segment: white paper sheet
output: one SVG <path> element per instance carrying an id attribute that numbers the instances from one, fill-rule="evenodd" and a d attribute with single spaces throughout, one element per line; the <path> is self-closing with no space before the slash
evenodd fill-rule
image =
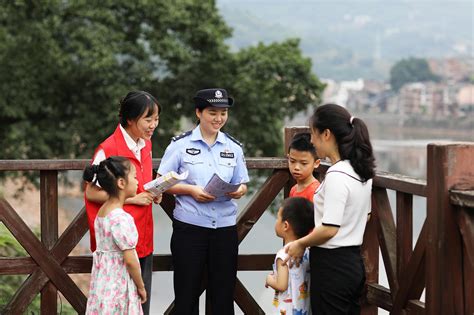
<path id="1" fill-rule="evenodd" d="M 236 191 L 240 186 L 240 184 L 231 184 L 227 182 L 222 179 L 215 173 L 211 178 L 204 189 L 205 191 L 214 196 L 215 196 L 217 201 L 231 200 L 231 198 L 225 194 Z"/>

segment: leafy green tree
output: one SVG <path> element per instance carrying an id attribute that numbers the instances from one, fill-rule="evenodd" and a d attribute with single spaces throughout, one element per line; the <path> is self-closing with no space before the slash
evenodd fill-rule
<path id="1" fill-rule="evenodd" d="M 237 136 L 246 144 L 247 152 L 251 152 L 255 156 L 274 156 L 282 154 L 282 145 L 284 118 L 288 117 L 292 118 L 296 113 L 306 109 L 308 104 L 318 104 L 323 86 L 311 71 L 311 60 L 307 58 L 302 58 L 298 39 L 291 39 L 280 43 L 266 45 L 262 44 L 239 51 L 234 57 L 234 69 L 231 81 L 227 84 L 234 93 L 237 104 L 231 111 L 231 118 L 229 122 L 229 128 L 236 131 Z"/>
<path id="2" fill-rule="evenodd" d="M 192 97 L 197 89 L 216 86 L 226 87 L 238 105 L 232 111 L 228 131 L 246 143 L 247 154 L 272 155 L 281 147 L 281 128 L 284 117 L 318 103 L 322 85 L 311 72 L 311 61 L 302 57 L 298 41 L 294 40 L 249 48 L 233 53 L 224 42 L 232 33 L 218 12 L 214 1 L 172 0 L 127 1 L 123 0 L 87 1 L 83 0 L 69 1 L 52 0 L 42 1 L 5 1 L 0 8 L 0 134 L 1 158 L 70 158 L 91 156 L 96 145 L 113 131 L 118 121 L 118 105 L 120 98 L 133 89 L 147 90 L 157 97 L 164 109 L 154 141 L 154 156 L 160 156 L 170 137 L 181 130 L 180 117 L 194 117 Z M 250 118 L 256 122 L 249 128 L 243 128 Z"/>
<path id="3" fill-rule="evenodd" d="M 407 59 L 403 59 L 394 64 L 390 71 L 390 83 L 393 90 L 398 91 L 404 84 L 412 82 L 434 81 L 438 81 L 440 77 L 438 77 L 432 73 L 426 60 L 419 58 L 411 58 Z"/>

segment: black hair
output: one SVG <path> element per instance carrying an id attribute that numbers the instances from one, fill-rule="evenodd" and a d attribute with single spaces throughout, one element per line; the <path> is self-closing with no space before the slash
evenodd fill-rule
<path id="1" fill-rule="evenodd" d="M 127 179 L 128 173 L 130 172 L 131 164 L 127 158 L 119 156 L 112 156 L 96 165 L 88 165 L 85 169 L 83 173 L 83 179 L 86 181 L 95 183 L 98 182 L 102 188 L 107 192 L 109 196 L 114 197 L 118 196 L 118 192 L 117 179 L 122 178 Z M 96 176 L 94 180 L 94 175 Z"/>
<path id="2" fill-rule="evenodd" d="M 147 111 L 147 117 L 152 116 L 155 112 L 155 106 L 157 106 L 159 115 L 161 112 L 161 106 L 154 96 L 147 92 L 143 91 L 131 91 L 121 100 L 120 105 L 119 118 L 120 116 L 120 123 L 124 128 L 128 126 L 128 120 L 137 120 Z"/>
<path id="3" fill-rule="evenodd" d="M 298 151 L 311 153 L 314 157 L 316 159 L 318 159 L 315 148 L 311 142 L 311 137 L 310 133 L 299 133 L 295 135 L 294 135 L 288 149 L 288 153 L 289 153 L 291 149 Z"/>
<path id="4" fill-rule="evenodd" d="M 306 236 L 315 227 L 314 220 L 314 210 L 313 203 L 306 198 L 298 197 L 291 197 L 285 199 L 282 204 L 282 209 L 281 213 L 282 221 L 288 221 L 292 228 L 294 232 L 296 237 L 300 238 Z"/>
<path id="5" fill-rule="evenodd" d="M 310 120 L 310 125 L 312 129 L 317 130 L 321 133 L 327 129 L 334 135 L 337 143 L 340 156 L 343 160 L 348 159 L 355 171 L 361 178 L 364 183 L 375 176 L 375 160 L 367 126 L 361 119 L 354 117 L 343 107 L 335 104 L 326 104 L 318 107 L 314 112 Z"/>

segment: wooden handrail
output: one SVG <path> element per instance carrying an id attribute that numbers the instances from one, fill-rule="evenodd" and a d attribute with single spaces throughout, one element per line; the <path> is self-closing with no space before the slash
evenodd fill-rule
<path id="1" fill-rule="evenodd" d="M 431 296 L 430 312 L 439 303 L 443 309 L 453 308 L 452 304 L 444 304 L 432 298 L 440 283 L 450 283 L 448 278 L 434 271 L 441 267 L 432 258 L 450 263 L 454 259 L 432 249 L 433 241 L 439 238 L 447 249 L 452 249 L 451 239 L 456 240 L 456 255 L 462 255 L 462 260 L 458 257 L 453 261 L 459 265 L 455 270 L 461 273 L 456 275 L 457 283 L 464 282 L 463 288 L 454 286 L 457 304 L 453 307 L 461 314 L 471 314 L 474 310 L 474 301 L 472 296 L 474 272 L 474 194 L 471 169 L 463 173 L 458 166 L 456 176 L 461 180 L 461 185 L 439 184 L 452 169 L 446 168 L 440 176 L 431 176 L 430 186 L 425 180 L 383 172 L 377 172 L 373 187 L 373 218 L 367 226 L 362 252 L 366 263 L 367 281 L 366 301 L 362 309 L 362 315 L 376 315 L 378 306 L 396 314 L 407 313 L 426 314 L 425 304 L 419 300 L 426 283 L 427 301 Z M 9 313 L 23 310 L 41 289 L 44 304 L 51 303 L 41 308 L 44 313 L 57 307 L 52 301 L 56 296 L 56 287 L 65 292 L 67 297 L 79 312 L 83 311 L 84 299 L 67 278 L 67 274 L 88 272 L 92 263 L 91 256 L 68 256 L 72 249 L 87 231 L 87 225 L 84 209 L 80 211 L 69 227 L 57 238 L 57 220 L 49 216 L 57 216 L 57 175 L 59 171 L 81 170 L 91 161 L 83 159 L 70 160 L 0 160 L 0 171 L 40 171 L 41 193 L 42 242 L 36 241 L 10 206 L 2 201 L 0 209 L 0 218 L 18 239 L 25 245 L 32 257 L 0 258 L 0 275 L 15 274 L 31 274 L 14 297 L 3 311 Z M 248 169 L 273 171 L 238 219 L 240 240 L 246 235 L 281 189 L 291 181 L 286 158 L 280 157 L 267 158 L 262 157 L 246 159 Z M 431 200 L 431 221 L 426 220 L 414 250 L 412 246 L 413 200 L 414 196 L 437 198 L 443 193 L 443 206 Z M 238 270 L 270 270 L 274 254 L 259 254 L 252 255 L 239 255 Z M 236 289 L 236 302 L 248 312 L 259 314 L 263 312 L 240 281 Z M 153 270 L 158 271 L 172 271 L 171 255 L 155 255 Z M 432 155 L 431 167 L 436 162 L 439 170 L 447 165 L 442 158 L 453 159 L 451 152 L 457 152 L 454 147 L 442 148 L 438 151 L 445 155 Z M 389 283 L 389 289 L 378 284 L 378 269 L 379 247 L 381 251 Z M 175 200 L 167 195 L 162 205 L 168 215 L 172 215 Z M 430 222 L 436 223 L 436 228 L 441 232 L 449 222 L 450 239 L 436 232 Z M 396 204 L 391 206 L 386 190 L 394 190 L 396 194 Z M 329 165 L 324 161 L 316 171 L 323 177 Z M 160 159 L 153 159 L 154 168 L 159 167 Z M 443 276 L 442 282 L 434 282 L 433 277 Z M 392 213 L 392 208 L 396 208 L 396 222 Z M 301 131 L 305 128 L 295 128 L 291 132 Z M 464 146 L 460 150 L 473 150 Z M 430 191 L 434 186 L 438 194 Z M 442 214 L 443 218 L 436 217 L 438 212 Z M 45 261 L 40 261 L 42 256 L 47 256 Z M 461 158 L 456 160 L 469 164 Z M 449 295 L 453 292 L 442 292 Z"/>
<path id="2" fill-rule="evenodd" d="M 458 206 L 467 208 L 474 209 L 474 190 L 450 190 L 450 200 L 451 204 Z"/>

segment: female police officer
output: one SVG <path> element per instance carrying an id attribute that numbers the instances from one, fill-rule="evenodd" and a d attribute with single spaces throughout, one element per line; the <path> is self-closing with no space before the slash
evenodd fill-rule
<path id="1" fill-rule="evenodd" d="M 174 138 L 166 150 L 157 173 L 164 174 L 170 171 L 180 172 L 189 171 L 188 179 L 167 191 L 176 195 L 176 206 L 174 210 L 173 232 L 171 243 L 174 271 L 175 314 L 197 314 L 201 284 L 207 266 L 208 286 L 207 293 L 210 297 L 212 312 L 216 314 L 234 314 L 233 299 L 237 267 L 238 243 L 236 225 L 237 206 L 230 198 L 239 199 L 247 192 L 246 184 L 249 180 L 241 144 L 229 135 L 220 131 L 227 121 L 229 107 L 233 106 L 233 99 L 227 96 L 227 90 L 217 88 L 198 91 L 194 98 L 196 114 L 199 120 L 198 126 L 194 129 Z M 218 200 L 203 189 L 215 172 L 224 180 L 233 184 L 240 184 L 239 188 L 222 201 Z"/>

